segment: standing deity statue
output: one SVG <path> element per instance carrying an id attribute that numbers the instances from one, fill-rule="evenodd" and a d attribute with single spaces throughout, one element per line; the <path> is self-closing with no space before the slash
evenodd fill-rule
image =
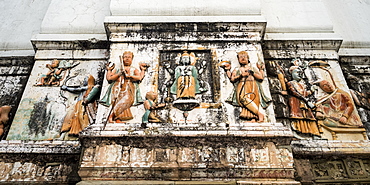
<path id="1" fill-rule="evenodd" d="M 106 78 L 110 84 L 105 95 L 100 101 L 103 105 L 107 106 L 111 106 L 111 110 L 109 114 L 108 121 L 111 122 L 123 122 L 127 120 L 134 119 L 130 109 L 131 105 L 137 105 L 143 103 L 141 96 L 140 90 L 138 86 L 142 79 L 144 78 L 145 72 L 148 67 L 148 65 L 144 63 L 140 63 L 140 71 L 137 69 L 131 66 L 134 55 L 131 51 L 125 51 L 121 57 L 120 55 L 121 68 L 119 69 L 115 68 L 115 65 L 110 66 L 109 64 L 106 66 L 107 70 Z"/>
<path id="2" fill-rule="evenodd" d="M 236 106 L 240 106 L 241 108 L 240 118 L 255 121 L 256 119 L 260 122 L 263 122 L 265 116 L 260 107 L 261 103 L 261 93 L 263 93 L 258 84 L 257 80 L 262 81 L 264 77 L 263 70 L 263 65 L 252 66 L 249 60 L 249 54 L 245 51 L 240 51 L 237 55 L 240 67 L 233 70 L 233 72 L 230 72 L 231 67 L 230 63 L 224 63 L 221 67 L 225 69 L 226 74 L 232 83 L 234 83 L 234 87 L 233 94 L 226 101 Z"/>
<path id="3" fill-rule="evenodd" d="M 78 87 L 71 87 L 64 85 L 60 89 L 75 93 L 80 93 L 77 99 L 77 101 L 73 108 L 68 112 L 64 119 L 61 131 L 62 133 L 66 132 L 70 135 L 77 135 L 85 128 L 91 123 L 95 120 L 97 105 L 95 99 L 100 90 L 100 85 L 95 85 L 95 78 L 92 75 L 86 76 L 82 85 Z"/>
<path id="4" fill-rule="evenodd" d="M 289 104 L 290 112 L 290 117 L 292 120 L 292 128 L 297 131 L 303 133 L 307 133 L 315 135 L 320 137 L 320 134 L 315 117 L 313 113 L 311 108 L 315 106 L 308 99 L 309 95 L 311 95 L 314 91 L 314 89 L 308 91 L 305 83 L 302 79 L 302 69 L 298 66 L 293 66 L 288 69 L 292 76 L 292 80 L 287 83 L 287 88 L 290 95 L 291 95 L 288 100 Z"/>
<path id="5" fill-rule="evenodd" d="M 195 66 L 191 62 L 190 55 L 186 52 L 188 51 L 183 51 L 185 52 L 181 55 L 180 64 L 175 69 L 175 80 L 171 87 L 170 93 L 175 94 L 176 94 L 178 100 L 179 99 L 195 99 L 195 95 L 201 93 L 199 84 L 198 76 L 198 72 Z"/>

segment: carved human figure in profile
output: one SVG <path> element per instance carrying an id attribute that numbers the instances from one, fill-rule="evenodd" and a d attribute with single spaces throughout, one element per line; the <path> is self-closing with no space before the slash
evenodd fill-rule
<path id="1" fill-rule="evenodd" d="M 165 105 L 164 103 L 160 104 L 158 104 L 155 102 L 158 96 L 158 94 L 157 93 L 153 91 L 150 91 L 146 93 L 146 99 L 144 102 L 145 113 L 144 114 L 142 118 L 142 122 L 145 123 L 156 123 L 163 122 L 163 120 L 156 114 L 156 110 L 161 108 L 165 107 Z"/>
<path id="2" fill-rule="evenodd" d="M 76 136 L 85 128 L 95 120 L 97 105 L 95 100 L 100 90 L 100 85 L 95 85 L 95 78 L 91 75 L 85 77 L 83 84 L 77 87 L 75 86 L 69 86 L 63 85 L 60 89 L 75 93 L 80 93 L 75 104 L 72 109 L 70 109 L 64 119 L 63 124 L 61 130 L 62 134 L 68 132 L 68 135 Z"/>
<path id="3" fill-rule="evenodd" d="M 260 106 L 261 102 L 260 88 L 257 83 L 257 80 L 263 81 L 264 75 L 261 71 L 263 71 L 263 65 L 259 65 L 256 67 L 251 65 L 249 58 L 248 52 L 242 51 L 236 54 L 240 65 L 240 68 L 235 68 L 232 72 L 230 71 L 231 67 L 230 63 L 225 62 L 221 67 L 226 71 L 227 76 L 234 85 L 233 93 L 226 101 L 233 105 L 242 107 L 241 108 L 240 118 L 249 120 L 254 121 L 262 122 L 265 120 L 265 116 Z"/>
<path id="4" fill-rule="evenodd" d="M 36 85 L 40 86 L 44 86 L 59 85 L 60 80 L 62 79 L 62 75 L 61 74 L 64 69 L 59 67 L 60 60 L 54 59 L 51 64 L 46 64 L 46 66 L 49 70 L 45 75 L 41 75 L 40 82 L 40 83 Z"/>
<path id="5" fill-rule="evenodd" d="M 147 69 L 148 65 L 144 63 L 140 63 L 140 71 L 137 69 L 131 66 L 134 55 L 132 51 L 125 51 L 121 57 L 120 55 L 120 61 L 121 65 L 120 68 L 115 68 L 115 65 L 110 66 L 110 65 L 105 66 L 107 69 L 106 78 L 110 84 L 106 93 L 104 97 L 99 102 L 106 106 L 111 106 L 111 110 L 109 114 L 108 121 L 111 122 L 124 122 L 133 118 L 130 108 L 133 105 L 137 105 L 143 103 L 141 96 L 140 90 L 138 86 L 142 79 L 144 78 L 145 72 Z"/>
<path id="6" fill-rule="evenodd" d="M 41 74 L 40 80 L 38 84 L 35 85 L 38 86 L 59 86 L 61 81 L 63 80 L 65 75 L 62 74 L 62 72 L 70 69 L 78 65 L 80 63 L 78 62 L 73 62 L 65 60 L 60 61 L 56 59 L 54 59 L 51 64 L 46 64 L 46 68 L 50 69 L 49 70 L 46 74 L 42 75 Z"/>
<path id="7" fill-rule="evenodd" d="M 321 80 L 323 81 L 317 82 L 319 86 L 326 94 L 325 96 L 317 100 L 316 107 L 317 105 L 316 112 L 316 118 L 323 121 L 323 124 L 329 127 L 363 127 L 362 123 L 358 116 L 354 113 L 355 106 L 349 94 L 340 88 L 336 88 L 333 84 L 326 80 Z"/>
<path id="8" fill-rule="evenodd" d="M 195 99 L 195 95 L 201 93 L 199 84 L 198 75 L 198 71 L 195 66 L 191 63 L 191 59 L 189 54 L 185 50 L 184 52 L 181 56 L 179 64 L 175 69 L 175 78 L 174 82 L 171 87 L 171 94 L 176 94 L 176 98 L 179 99 Z"/>
<path id="9" fill-rule="evenodd" d="M 293 129 L 301 133 L 310 134 L 317 135 L 315 136 L 320 136 L 320 134 L 315 117 L 312 111 L 314 104 L 307 99 L 314 91 L 314 89 L 308 91 L 305 83 L 302 79 L 302 69 L 298 66 L 293 66 L 288 69 L 292 76 L 292 80 L 287 83 L 287 88 L 290 96 L 289 96 L 288 100 L 290 111 L 290 117 L 292 120 L 291 124 Z"/>

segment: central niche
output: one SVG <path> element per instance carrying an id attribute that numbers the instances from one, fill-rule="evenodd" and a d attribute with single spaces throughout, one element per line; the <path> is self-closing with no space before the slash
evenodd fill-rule
<path id="1" fill-rule="evenodd" d="M 158 102 L 170 104 L 173 111 L 165 110 L 160 111 L 163 117 L 168 117 L 167 122 L 190 123 L 201 122 L 205 121 L 209 122 L 208 118 L 213 118 L 209 115 L 220 112 L 219 94 L 220 90 L 219 85 L 219 78 L 217 66 L 211 50 L 161 50 L 160 55 L 158 77 Z M 216 119 L 220 122 L 223 122 L 219 119 Z"/>
<path id="2" fill-rule="evenodd" d="M 158 102 L 163 103 L 167 103 L 182 99 L 193 99 L 200 103 L 215 103 L 219 100 L 215 95 L 215 91 L 219 90 L 218 86 L 213 82 L 218 81 L 218 75 L 216 75 L 216 70 L 211 52 L 211 50 L 169 50 L 163 51 L 160 51 L 160 57 L 158 79 Z M 186 95 L 186 93 L 178 93 L 175 91 L 181 91 L 181 88 L 188 88 L 186 87 L 181 87 L 177 88 L 178 83 L 185 82 L 189 86 L 194 86 L 195 90 L 195 96 L 190 95 Z M 189 79 L 185 79 L 184 76 L 193 76 Z"/>

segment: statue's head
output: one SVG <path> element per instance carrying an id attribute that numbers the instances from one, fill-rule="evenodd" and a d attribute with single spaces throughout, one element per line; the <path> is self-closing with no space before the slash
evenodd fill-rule
<path id="1" fill-rule="evenodd" d="M 125 51 L 122 56 L 123 58 L 123 62 L 124 66 L 129 66 L 133 63 L 132 62 L 134 56 L 133 52 L 129 51 Z"/>
<path id="2" fill-rule="evenodd" d="M 186 52 L 188 51 L 184 51 L 184 52 L 181 56 L 180 64 L 185 65 L 190 65 L 191 64 L 190 55 Z"/>
<path id="3" fill-rule="evenodd" d="M 52 62 L 51 67 L 53 68 L 57 68 L 59 65 L 60 61 L 56 59 L 55 58 Z"/>
<path id="4" fill-rule="evenodd" d="M 157 93 L 153 91 L 148 91 L 150 92 L 147 92 L 145 97 L 146 97 L 147 100 L 152 100 L 153 101 L 157 98 L 158 94 Z"/>
<path id="5" fill-rule="evenodd" d="M 293 80 L 297 80 L 297 81 L 301 79 L 302 78 L 301 74 L 302 76 L 302 71 L 300 67 L 296 66 L 293 66 L 289 68 L 289 72 L 291 73 Z"/>
<path id="6" fill-rule="evenodd" d="M 335 89 L 334 85 L 330 83 L 330 82 L 326 80 L 323 80 L 318 82 L 319 86 L 324 92 L 331 93 L 335 91 Z"/>
<path id="7" fill-rule="evenodd" d="M 237 56 L 238 60 L 241 65 L 245 65 L 249 63 L 249 56 L 247 51 L 241 51 L 237 53 Z"/>

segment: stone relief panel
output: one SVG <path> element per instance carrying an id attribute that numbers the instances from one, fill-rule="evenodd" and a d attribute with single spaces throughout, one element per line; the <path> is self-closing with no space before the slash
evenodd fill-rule
<path id="1" fill-rule="evenodd" d="M 98 85 L 101 81 L 101 74 L 103 67 L 103 61 L 64 60 L 40 60 L 36 61 L 28 81 L 25 91 L 9 132 L 7 140 L 29 140 L 76 139 L 79 132 L 85 127 L 93 122 L 96 109 L 93 104 L 95 97 L 98 97 L 99 89 Z M 70 132 L 73 137 L 67 137 Z M 60 68 L 56 67 L 57 62 Z M 53 74 L 58 71 L 58 74 Z"/>
<path id="2" fill-rule="evenodd" d="M 283 109 L 276 111 L 279 118 L 286 118 L 290 125 L 297 135 L 296 136 L 310 137 L 334 140 L 367 140 L 364 128 L 347 85 L 344 80 L 341 68 L 337 61 L 333 60 L 321 61 L 323 60 L 303 60 L 298 58 L 290 61 L 268 61 L 268 72 L 270 73 L 273 82 L 271 86 L 274 96 L 279 98 L 275 99 L 277 107 L 288 105 L 289 110 Z"/>
<path id="3" fill-rule="evenodd" d="M 185 49 L 178 45 L 152 44 L 143 45 L 119 44 L 112 44 L 111 49 L 111 54 L 107 68 L 106 75 L 103 85 L 97 117 L 98 123 L 110 127 L 123 127 L 139 125 L 145 126 L 154 123 L 173 123 L 185 126 L 191 124 L 202 125 L 206 124 L 213 125 L 243 124 L 250 122 L 270 122 L 275 121 L 264 63 L 260 46 L 251 44 L 234 45 L 230 48 L 221 48 L 221 44 L 216 44 L 206 47 L 195 44 Z M 112 118 L 116 110 L 115 105 L 123 98 L 127 103 L 122 103 L 128 107 L 131 113 L 125 118 Z M 127 51 L 133 54 L 130 66 L 134 74 L 120 73 L 125 66 L 123 57 Z M 110 91 L 121 91 L 121 95 L 116 95 L 109 100 L 110 104 L 106 103 L 106 94 Z M 116 90 L 111 89 L 118 82 L 112 77 L 123 79 L 126 75 L 127 80 L 121 80 L 121 86 Z M 240 62 L 237 55 L 242 50 L 247 60 Z M 131 97 L 123 95 L 126 89 L 134 89 L 126 91 L 133 93 Z M 133 82 L 133 88 L 122 87 L 122 85 Z M 249 92 L 250 87 L 255 90 Z"/>
<path id="4" fill-rule="evenodd" d="M 317 160 L 311 161 L 311 165 L 313 174 L 317 182 L 321 181 L 320 180 L 328 182 L 353 182 L 355 178 L 359 181 L 369 181 L 369 171 L 367 166 L 369 162 L 368 160 L 354 159 L 344 159 L 342 160 L 328 160 L 330 161 Z"/>

